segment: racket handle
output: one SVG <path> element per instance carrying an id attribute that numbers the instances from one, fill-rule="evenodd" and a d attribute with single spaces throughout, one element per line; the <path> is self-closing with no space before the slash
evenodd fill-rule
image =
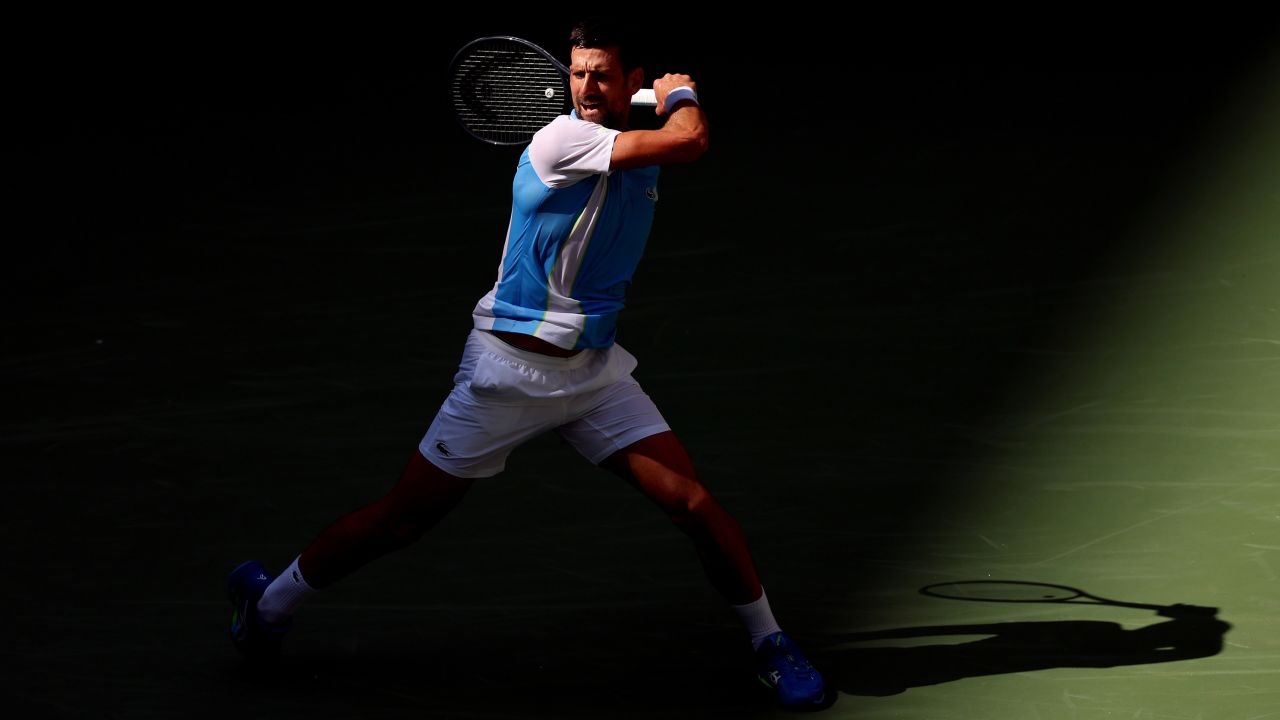
<path id="1" fill-rule="evenodd" d="M 657 106 L 655 91 L 651 88 L 640 90 L 633 95 L 631 101 L 632 106 L 653 107 Z"/>
<path id="2" fill-rule="evenodd" d="M 1215 617 L 1219 608 L 1191 605 L 1178 603 L 1168 606 L 1160 607 L 1156 615 L 1177 619 L 1184 618 L 1207 617 Z"/>

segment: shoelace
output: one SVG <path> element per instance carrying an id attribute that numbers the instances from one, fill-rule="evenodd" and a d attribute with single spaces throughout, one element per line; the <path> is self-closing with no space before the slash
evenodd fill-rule
<path id="1" fill-rule="evenodd" d="M 815 669 L 809 661 L 803 657 L 797 658 L 792 652 L 787 651 L 782 657 L 786 664 L 784 671 L 791 675 L 801 679 L 812 679 L 816 673 Z"/>
<path id="2" fill-rule="evenodd" d="M 792 674 L 799 678 L 806 679 L 813 679 L 815 672 L 815 668 L 806 660 L 795 660 L 790 654 L 786 657 L 793 662 L 789 668 Z"/>

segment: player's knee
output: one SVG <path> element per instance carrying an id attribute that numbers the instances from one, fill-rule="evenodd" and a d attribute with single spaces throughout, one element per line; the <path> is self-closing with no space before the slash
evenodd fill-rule
<path id="1" fill-rule="evenodd" d="M 673 522 L 687 532 L 703 527 L 710 523 L 713 514 L 718 506 L 708 491 L 700 484 L 694 483 L 689 489 L 682 493 L 677 503 L 668 510 Z"/>

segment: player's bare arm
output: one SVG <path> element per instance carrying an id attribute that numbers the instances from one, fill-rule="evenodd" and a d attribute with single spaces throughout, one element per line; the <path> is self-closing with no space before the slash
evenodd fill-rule
<path id="1" fill-rule="evenodd" d="M 694 162 L 705 152 L 709 145 L 709 134 L 705 116 L 700 106 L 692 100 L 681 100 L 671 108 L 665 107 L 667 95 L 676 88 L 686 85 L 696 92 L 696 85 L 690 76 L 681 74 L 668 74 L 654 81 L 654 88 L 657 105 L 655 112 L 660 115 L 668 115 L 662 128 L 655 130 L 636 130 L 621 133 L 615 140 L 611 158 L 611 170 L 626 170 L 646 166 Z"/>

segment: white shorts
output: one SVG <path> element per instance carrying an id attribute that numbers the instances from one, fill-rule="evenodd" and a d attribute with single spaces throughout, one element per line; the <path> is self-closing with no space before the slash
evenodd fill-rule
<path id="1" fill-rule="evenodd" d="M 670 429 L 656 406 L 631 375 L 638 361 L 620 345 L 585 350 L 569 358 L 546 356 L 510 346 L 489 332 L 473 329 L 468 338 L 453 387 L 418 447 L 426 459 L 452 475 L 467 478 L 491 477 L 503 471 L 511 450 L 552 428 L 594 465 L 618 451 L 643 438 Z"/>

